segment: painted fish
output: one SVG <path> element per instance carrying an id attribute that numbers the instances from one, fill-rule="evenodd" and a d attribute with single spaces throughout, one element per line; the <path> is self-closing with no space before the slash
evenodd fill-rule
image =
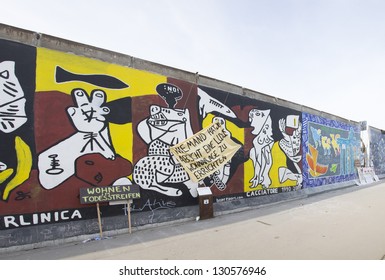
<path id="1" fill-rule="evenodd" d="M 130 86 L 120 80 L 112 76 L 101 74 L 77 74 L 66 70 L 59 66 L 56 66 L 56 70 L 55 77 L 57 83 L 61 83 L 75 81 L 79 81 L 84 82 L 98 86 L 106 88 L 115 89 L 120 89 L 127 88 Z"/>

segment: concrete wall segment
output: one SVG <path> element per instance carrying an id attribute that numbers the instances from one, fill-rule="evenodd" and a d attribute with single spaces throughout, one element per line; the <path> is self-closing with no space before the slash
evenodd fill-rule
<path id="1" fill-rule="evenodd" d="M 345 144 L 350 140 L 347 129 L 358 124 L 308 107 L 216 79 L 107 50 L 0 24 L 0 64 L 2 71 L 3 100 L 9 99 L 3 107 L 14 102 L 18 105 L 20 116 L 28 121 L 27 125 L 21 124 L 9 133 L 3 123 L 0 146 L 1 165 L 0 200 L 0 247 L 4 247 L 63 238 L 97 231 L 94 205 L 79 205 L 78 193 L 85 181 L 91 186 L 108 186 L 122 179 L 140 185 L 141 197 L 132 204 L 133 226 L 139 226 L 195 217 L 197 213 L 197 183 L 192 181 L 183 168 L 171 160 L 170 147 L 194 135 L 217 120 L 221 122 L 233 141 L 241 147 L 230 161 L 228 157 L 219 173 L 204 177 L 203 184 L 213 191 L 216 212 L 224 212 L 301 196 L 305 191 L 302 179 L 313 180 L 303 169 L 303 162 L 307 160 L 314 177 L 322 177 L 319 171 L 339 153 L 327 154 L 330 148 L 321 146 L 320 141 L 338 133 Z M 106 231 L 123 228 L 127 207 L 102 205 L 103 219 L 118 221 L 107 225 Z M 93 122 L 95 113 L 105 116 L 100 127 Z M 198 151 L 184 158 L 201 161 Z M 334 173 L 339 171 L 337 165 L 346 161 L 333 161 Z M 312 151 L 302 150 L 305 144 L 314 145 Z M 325 179 L 315 186 L 332 184 Z M 96 134 L 87 134 L 91 140 L 81 135 L 97 130 Z M 20 97 L 14 101 L 16 88 Z M 345 158 L 352 153 L 344 150 Z M 67 77 L 62 78 L 66 69 Z M 15 174 L 14 170 L 24 171 Z"/>
<path id="2" fill-rule="evenodd" d="M 191 83 L 196 83 L 196 75 L 193 73 L 175 68 L 152 62 L 138 58 L 133 57 L 133 59 L 132 68 L 149 72 L 163 75 L 177 79 L 179 79 L 187 81 Z"/>
<path id="3" fill-rule="evenodd" d="M 6 39 L 12 41 L 18 42 L 29 45 L 34 46 L 36 46 L 37 42 L 37 41 L 40 37 L 40 34 L 35 32 L 23 29 L 10 26 L 3 24 L 0 23 L 0 38 Z"/>
<path id="4" fill-rule="evenodd" d="M 102 61 L 121 65 L 123 66 L 132 67 L 132 63 L 133 57 L 123 54 L 116 52 L 79 43 L 68 40 L 59 39 L 59 38 L 44 34 L 42 33 L 37 46 L 58 51 L 60 51 L 90 58 L 97 59 Z"/>
<path id="5" fill-rule="evenodd" d="M 242 87 L 226 82 L 199 74 L 200 73 L 196 73 L 198 76 L 197 82 L 198 80 L 198 85 L 204 86 L 220 90 L 236 94 L 241 95 L 243 94 L 243 90 Z"/>

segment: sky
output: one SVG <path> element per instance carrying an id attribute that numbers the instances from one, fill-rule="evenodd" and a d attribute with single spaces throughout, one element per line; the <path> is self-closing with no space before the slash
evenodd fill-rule
<path id="1" fill-rule="evenodd" d="M 370 126 L 385 130 L 385 1 L 381 0 L 155 0 L 88 0 L 55 0 L 0 0 L 1 11 L 0 22 L 9 25 L 117 52 L 206 76 L 303 105 L 353 121 L 367 121 Z"/>

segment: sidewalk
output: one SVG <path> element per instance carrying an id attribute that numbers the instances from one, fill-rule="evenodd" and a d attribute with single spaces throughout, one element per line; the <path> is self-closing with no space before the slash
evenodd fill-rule
<path id="1" fill-rule="evenodd" d="M 194 221 L 136 231 L 131 234 L 124 234 L 97 241 L 80 242 L 25 251 L 0 254 L 0 259 L 17 260 L 33 259 L 38 260 L 57 259 L 145 260 L 190 259 L 207 260 L 211 259 L 280 260 L 380 260 L 385 258 L 385 183 L 381 182 L 374 185 L 348 188 L 312 196 L 308 198 L 285 202 L 256 209 L 220 216 L 208 220 Z"/>

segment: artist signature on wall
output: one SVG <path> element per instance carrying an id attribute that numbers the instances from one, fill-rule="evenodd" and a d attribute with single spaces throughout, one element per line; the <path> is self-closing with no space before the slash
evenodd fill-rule
<path id="1" fill-rule="evenodd" d="M 132 207 L 131 211 L 134 212 L 141 212 L 147 210 L 151 211 L 150 219 L 150 223 L 153 223 L 154 215 L 155 217 L 155 212 L 156 210 L 167 209 L 175 208 L 176 207 L 176 203 L 172 201 L 168 201 L 153 199 L 147 199 L 147 201 L 142 205 L 138 209 L 134 204 Z"/>

